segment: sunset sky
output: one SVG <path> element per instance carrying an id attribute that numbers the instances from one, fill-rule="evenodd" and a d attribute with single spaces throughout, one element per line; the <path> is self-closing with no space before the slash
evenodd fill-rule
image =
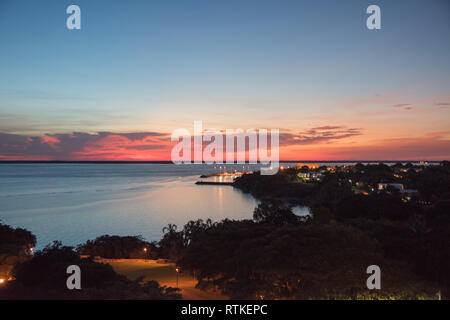
<path id="1" fill-rule="evenodd" d="M 162 1 L 112 0 L 0 0 L 0 160 L 170 160 L 170 133 L 179 127 L 193 131 L 194 120 L 202 120 L 205 128 L 280 129 L 281 160 L 450 160 L 450 0 L 343 1 L 185 0 Z M 81 6 L 82 30 L 66 29 L 66 9 L 71 3 Z M 368 30 L 366 9 L 371 3 L 381 6 L 382 30 Z"/>

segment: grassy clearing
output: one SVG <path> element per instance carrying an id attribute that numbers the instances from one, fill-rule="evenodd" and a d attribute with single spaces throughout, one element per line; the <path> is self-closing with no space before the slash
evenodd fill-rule
<path id="1" fill-rule="evenodd" d="M 175 287 L 177 286 L 177 273 L 175 269 L 175 265 L 171 263 L 158 262 L 154 260 L 134 259 L 101 259 L 97 262 L 107 263 L 111 265 L 117 273 L 122 274 L 133 280 L 134 280 L 143 275 L 145 280 L 157 280 L 162 286 Z M 180 272 L 178 279 L 178 286 L 181 290 L 182 295 L 184 300 L 223 300 L 228 298 L 217 292 L 208 291 L 204 291 L 194 288 L 197 282 L 191 275 Z"/>

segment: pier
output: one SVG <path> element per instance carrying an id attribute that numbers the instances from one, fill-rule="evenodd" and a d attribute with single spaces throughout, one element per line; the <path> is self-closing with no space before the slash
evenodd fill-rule
<path id="1" fill-rule="evenodd" d="M 235 183 L 233 182 L 216 181 L 197 181 L 196 184 L 199 185 L 232 185 Z"/>
<path id="2" fill-rule="evenodd" d="M 237 172 L 235 169 L 235 172 L 227 172 L 217 173 L 205 174 L 200 176 L 201 179 L 209 179 L 207 180 L 200 180 L 196 182 L 196 184 L 201 185 L 233 185 L 234 183 L 234 179 L 241 176 L 246 173 L 242 172 Z"/>

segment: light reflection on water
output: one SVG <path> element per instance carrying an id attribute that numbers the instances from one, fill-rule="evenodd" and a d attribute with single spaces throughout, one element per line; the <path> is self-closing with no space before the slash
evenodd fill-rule
<path id="1" fill-rule="evenodd" d="M 183 166 L 147 164 L 10 164 L 1 164 L 0 169 L 0 219 L 3 223 L 25 228 L 33 232 L 38 238 L 38 249 L 55 240 L 59 240 L 68 245 L 75 245 L 104 234 L 131 235 L 141 235 L 151 241 L 160 239 L 163 227 L 170 223 L 177 225 L 181 228 L 188 220 L 210 218 L 214 221 L 219 221 L 225 218 L 236 219 L 250 218 L 257 203 L 253 197 L 229 186 L 194 185 L 201 174 L 211 173 L 211 168 L 203 166 Z"/>
<path id="2" fill-rule="evenodd" d="M 225 218 L 236 219 L 251 218 L 257 202 L 254 198 L 235 189 L 231 186 L 195 185 L 200 175 L 215 173 L 242 171 L 242 165 L 212 166 L 202 165 L 138 164 L 0 164 L 0 221 L 18 227 L 22 227 L 30 230 L 38 237 L 38 249 L 56 239 L 67 245 L 75 245 L 104 234 L 131 235 L 141 235 L 151 241 L 160 239 L 163 227 L 170 223 L 177 225 L 181 228 L 189 220 L 210 218 L 214 221 L 219 221 Z M 293 212 L 299 215 L 309 214 L 309 207 L 296 207 Z M 213 181 L 232 182 L 232 176 L 212 177 Z M 258 165 L 245 165 L 243 170 L 258 170 Z M 351 165 L 351 163 L 323 163 L 320 165 Z M 297 165 L 294 163 L 282 163 L 285 168 Z"/>

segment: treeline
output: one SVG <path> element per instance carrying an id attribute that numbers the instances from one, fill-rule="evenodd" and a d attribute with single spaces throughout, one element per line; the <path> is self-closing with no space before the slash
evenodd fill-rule
<path id="1" fill-rule="evenodd" d="M 9 226 L 0 224 L 0 255 L 2 259 L 0 265 L 0 279 L 4 279 L 0 287 L 0 299 L 122 299 L 181 299 L 179 289 L 162 287 L 155 281 L 145 281 L 141 278 L 132 281 L 122 275 L 117 274 L 110 265 L 96 262 L 90 257 L 84 258 L 80 256 L 81 245 L 76 251 L 73 247 L 64 246 L 60 243 L 56 242 L 33 254 L 30 249 L 34 247 L 36 239 L 30 232 L 23 229 L 15 229 Z M 138 237 L 125 237 L 119 242 L 117 237 L 102 236 L 95 242 L 87 241 L 86 250 L 92 250 L 96 254 L 104 254 L 109 257 L 117 256 L 121 257 L 125 254 L 126 250 L 130 250 L 129 256 L 133 254 L 133 248 L 137 249 L 138 245 L 142 251 L 144 241 Z M 69 265 L 78 265 L 82 271 L 81 283 L 82 290 L 68 290 L 66 283 L 68 275 L 66 272 Z M 93 250 L 95 243 L 99 244 Z"/>
<path id="2" fill-rule="evenodd" d="M 196 275 L 199 288 L 215 288 L 234 299 L 435 299 L 440 291 L 441 297 L 448 297 L 450 284 L 447 272 L 450 266 L 448 229 L 442 229 L 440 233 L 423 233 L 403 223 L 384 220 L 352 219 L 348 221 L 331 219 L 326 222 L 313 218 L 298 217 L 281 202 L 263 201 L 255 210 L 253 220 L 233 221 L 227 219 L 217 223 L 192 221 L 179 231 L 174 228 L 164 236 L 164 242 L 170 257 L 183 269 Z M 368 290 L 366 284 L 366 267 L 374 264 L 380 266 L 382 271 L 382 290 Z"/>
<path id="3" fill-rule="evenodd" d="M 118 274 L 108 265 L 95 262 L 92 257 L 81 259 L 80 254 L 98 255 L 107 258 L 122 258 L 131 257 L 126 250 L 132 252 L 153 250 L 152 258 L 165 258 L 174 261 L 179 268 L 196 276 L 199 289 L 215 288 L 234 299 L 434 299 L 439 291 L 442 298 L 448 298 L 449 288 L 449 278 L 447 273 L 450 267 L 448 227 L 432 225 L 422 221 L 411 224 L 400 221 L 355 218 L 347 219 L 325 219 L 314 210 L 312 217 L 300 217 L 292 213 L 290 206 L 281 201 L 267 200 L 261 202 L 255 210 L 252 220 L 214 222 L 198 220 L 189 222 L 180 230 L 173 224 L 164 229 L 164 236 L 159 242 L 150 244 L 139 237 L 128 237 L 102 236 L 75 249 L 55 243 L 29 257 L 25 262 L 16 264 L 11 273 L 14 280 L 0 290 L 0 298 L 101 299 L 167 299 L 180 298 L 175 289 L 161 287 L 155 282 L 132 281 Z M 66 267 L 72 264 L 80 265 L 82 272 L 83 290 L 71 292 L 66 289 Z M 368 290 L 366 286 L 366 267 L 374 264 L 380 266 L 382 271 L 382 290 Z M 30 243 L 24 242 L 21 248 L 26 248 Z"/>
<path id="4" fill-rule="evenodd" d="M 17 264 L 26 261 L 29 257 L 36 243 L 36 238 L 30 231 L 20 228 L 13 228 L 7 225 L 0 223 L 0 279 L 8 279 L 8 275 L 10 274 L 13 267 Z"/>
<path id="5" fill-rule="evenodd" d="M 300 183 L 294 182 L 298 169 L 284 170 L 274 177 L 262 176 L 257 173 L 238 178 L 235 184 L 237 188 L 250 193 L 262 200 L 263 204 L 277 199 L 286 205 L 305 204 L 311 206 L 312 216 L 309 222 L 304 222 L 301 227 L 293 227 L 297 235 L 309 231 L 307 237 L 313 237 L 330 249 L 322 248 L 318 254 L 324 265 L 328 265 L 329 269 L 326 275 L 335 275 L 333 270 L 340 268 L 333 259 L 328 259 L 335 250 L 340 253 L 341 261 L 357 259 L 364 256 L 364 249 L 355 247 L 351 255 L 344 255 L 349 246 L 342 244 L 340 237 L 350 237 L 359 234 L 364 238 L 355 241 L 366 241 L 365 247 L 370 248 L 369 242 L 378 250 L 379 257 L 371 261 L 385 270 L 385 266 L 393 266 L 390 272 L 382 271 L 386 277 L 396 275 L 391 281 L 394 286 L 418 297 L 427 295 L 418 294 L 416 284 L 427 283 L 426 287 L 441 297 L 450 298 L 450 278 L 448 272 L 450 268 L 450 167 L 447 161 L 438 166 L 417 167 L 398 164 L 392 167 L 381 164 L 365 166 L 361 164 L 325 174 L 321 182 Z M 403 183 L 406 188 L 416 188 L 420 193 L 408 202 L 396 189 L 379 191 L 374 188 L 378 182 Z M 281 233 L 278 236 L 308 261 L 314 256 L 293 239 Z M 342 230 L 346 228 L 350 234 L 337 236 L 332 240 L 319 230 L 323 228 Z M 364 195 L 354 193 L 355 181 L 374 189 L 371 193 Z M 286 250 L 284 261 L 289 261 L 294 254 Z M 351 263 L 346 269 L 356 271 Z M 299 198 L 292 198 L 293 194 L 298 194 Z M 283 250 L 281 244 L 276 250 Z M 266 250 L 266 258 L 271 250 Z M 395 298 L 403 295 L 393 294 Z M 295 274 L 295 267 L 290 270 Z M 349 244 L 350 248 L 355 245 Z"/>
<path id="6" fill-rule="evenodd" d="M 289 168 L 279 171 L 276 175 L 268 176 L 261 176 L 259 171 L 252 174 L 245 174 L 235 180 L 234 186 L 245 192 L 250 193 L 258 199 L 268 198 L 273 199 L 278 198 L 294 203 L 312 204 L 319 203 L 326 206 L 331 206 L 344 198 L 353 194 L 352 188 L 356 183 L 368 191 L 376 191 L 378 183 L 402 183 L 406 189 L 417 189 L 419 195 L 414 199 L 435 203 L 439 201 L 445 201 L 450 199 L 450 162 L 444 160 L 440 165 L 416 166 L 409 164 L 404 165 L 400 163 L 390 166 L 384 164 L 366 165 L 359 163 L 353 166 L 339 167 L 329 172 L 325 166 L 316 169 L 300 168 Z M 319 172 L 324 175 L 320 182 L 299 183 L 298 172 Z"/>
<path id="7" fill-rule="evenodd" d="M 110 259 L 154 259 L 158 258 L 158 249 L 155 243 L 145 241 L 142 236 L 116 236 L 104 235 L 93 240 L 89 240 L 84 244 L 77 246 L 77 252 L 81 255 L 87 255 L 91 257 L 100 257 Z"/>
<path id="8" fill-rule="evenodd" d="M 297 169 L 282 170 L 276 176 L 262 176 L 257 173 L 246 175 L 236 181 L 235 186 L 256 196 L 261 201 L 250 220 L 235 221 L 226 219 L 219 222 L 198 220 L 189 222 L 181 228 L 171 224 L 163 229 L 164 235 L 159 242 L 150 243 L 139 237 L 101 236 L 74 249 L 57 243 L 31 256 L 29 250 L 35 243 L 35 237 L 25 230 L 0 225 L 0 254 L 25 256 L 27 261 L 18 263 L 11 271 L 15 280 L 8 283 L 8 289 L 0 289 L 0 297 L 28 297 L 97 298 L 123 299 L 128 298 L 171 299 L 180 297 L 176 290 L 161 287 L 155 282 L 143 283 L 129 280 L 115 273 L 110 266 L 95 262 L 94 257 L 113 258 L 171 259 L 184 272 L 191 272 L 197 279 L 199 288 L 215 288 L 231 298 L 246 299 L 421 299 L 450 298 L 450 185 L 450 166 L 445 162 L 439 166 L 421 167 L 419 171 L 413 166 L 358 165 L 327 174 L 318 182 L 299 183 L 296 179 Z M 377 191 L 366 195 L 354 194 L 355 181 L 368 185 L 380 182 L 401 182 L 408 188 L 417 188 L 421 194 L 407 202 L 402 195 L 392 190 Z M 66 267 L 70 264 L 82 265 L 84 282 L 82 293 L 72 293 L 65 289 Z M 381 269 L 381 290 L 368 290 L 366 284 L 366 267 L 377 264 Z M 292 206 L 298 204 L 310 205 L 312 216 L 300 217 L 292 213 Z"/>

